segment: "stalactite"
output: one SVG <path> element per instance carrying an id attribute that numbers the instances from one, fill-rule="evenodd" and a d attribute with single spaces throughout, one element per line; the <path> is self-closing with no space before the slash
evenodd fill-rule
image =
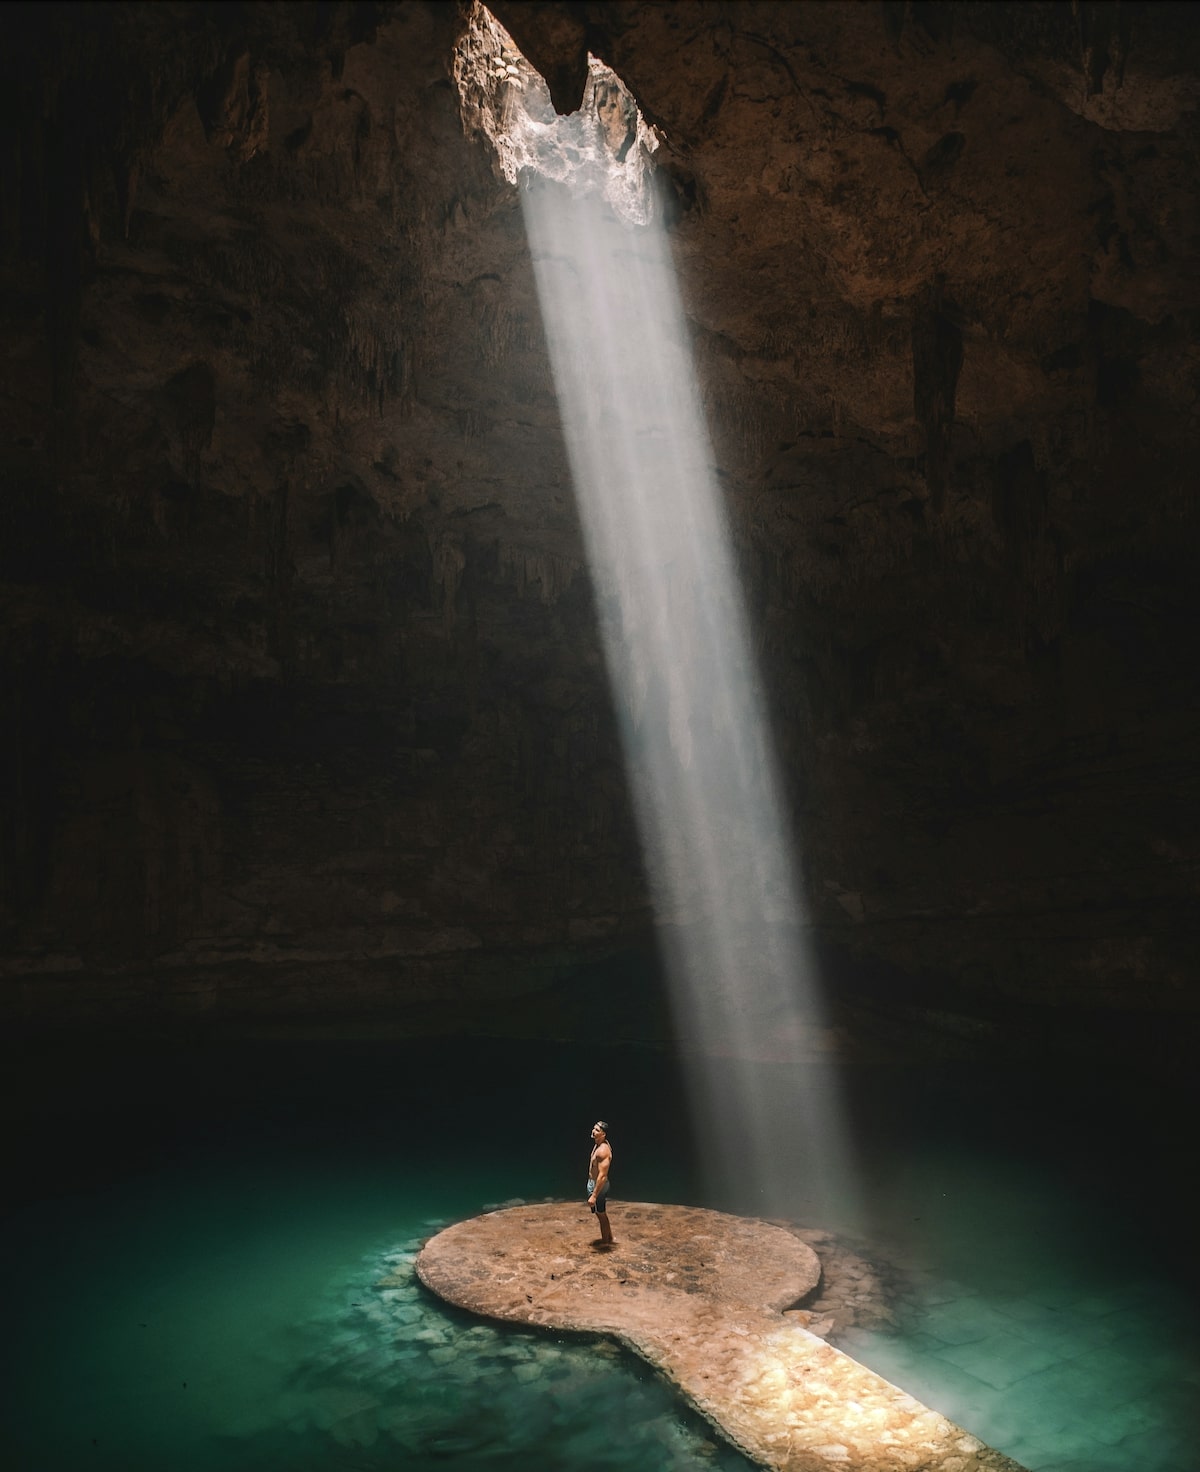
<path id="1" fill-rule="evenodd" d="M 496 368 L 504 364 L 514 353 L 525 354 L 537 352 L 542 346 L 541 332 L 522 311 L 515 309 L 506 301 L 493 298 L 478 302 L 473 309 L 473 317 L 478 327 L 478 341 L 482 363 L 489 368 Z"/>
<path id="2" fill-rule="evenodd" d="M 522 599 L 532 591 L 543 604 L 550 605 L 556 603 L 571 586 L 582 571 L 579 561 L 570 557 L 541 550 L 518 546 L 506 539 L 499 544 L 499 569 L 501 577 L 514 584 Z"/>
<path id="3" fill-rule="evenodd" d="M 998 457 L 993 500 L 993 517 L 1004 542 L 1009 581 L 1017 605 L 1022 635 L 1032 632 L 1045 642 L 1060 631 L 1061 554 L 1049 524 L 1046 470 L 1037 464 L 1030 440 L 1025 440 Z"/>
<path id="4" fill-rule="evenodd" d="M 952 309 L 945 294 L 944 284 L 939 278 L 926 291 L 914 310 L 912 337 L 913 401 L 916 419 L 924 434 L 926 475 L 935 512 L 941 512 L 948 478 L 950 439 L 955 417 L 955 397 L 963 356 L 962 333 L 952 319 Z"/>
<path id="5" fill-rule="evenodd" d="M 190 481 L 194 482 L 198 476 L 202 453 L 211 446 L 215 423 L 216 403 L 216 382 L 212 367 L 205 361 L 196 361 L 174 375 L 166 385 L 163 396 L 178 440 L 183 474 Z"/>
<path id="6" fill-rule="evenodd" d="M 431 547 L 435 591 L 440 600 L 443 631 L 448 634 L 456 627 L 458 620 L 457 600 L 467 563 L 466 554 L 462 544 L 443 534 L 435 538 Z"/>
<path id="7" fill-rule="evenodd" d="M 238 163 L 246 163 L 267 145 L 269 130 L 269 70 L 263 61 L 243 50 L 229 58 L 204 87 L 200 89 L 197 100 L 207 139 L 228 151 Z"/>
<path id="8" fill-rule="evenodd" d="M 344 333 L 338 360 L 345 386 L 382 415 L 389 403 L 395 402 L 406 408 L 411 407 L 413 384 L 413 348 L 403 311 L 399 303 L 360 303 L 339 319 Z"/>

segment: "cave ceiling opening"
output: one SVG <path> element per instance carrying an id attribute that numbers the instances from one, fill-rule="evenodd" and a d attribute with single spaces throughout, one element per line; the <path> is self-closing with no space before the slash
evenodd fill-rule
<path id="1" fill-rule="evenodd" d="M 645 225 L 654 213 L 653 157 L 660 144 L 656 131 L 646 123 L 632 95 L 614 71 L 589 52 L 584 92 L 577 110 L 565 116 L 556 111 L 548 86 L 485 6 L 475 3 L 454 53 L 453 70 L 466 132 L 487 140 L 506 182 L 515 185 L 535 179 L 556 180 L 576 192 L 599 192 L 618 216 L 628 223 Z"/>

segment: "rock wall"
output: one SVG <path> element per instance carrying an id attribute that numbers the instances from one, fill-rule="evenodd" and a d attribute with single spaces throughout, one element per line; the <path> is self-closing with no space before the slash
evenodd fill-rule
<path id="1" fill-rule="evenodd" d="M 173 3 L 5 7 L 2 419 L 0 1005 L 10 1018 L 398 1013 L 424 999 L 470 1008 L 546 987 L 582 960 L 647 944 L 652 927 L 517 201 L 482 142 L 465 135 L 450 74 L 469 6 L 411 3 L 252 7 Z M 850 1030 L 1127 1035 L 1135 1024 L 1180 1037 L 1197 1019 L 1197 502 L 1197 28 L 1188 6 L 596 4 L 493 7 L 567 110 L 589 48 L 619 72 L 660 134 L 674 250 L 768 686 L 813 920 Z"/>

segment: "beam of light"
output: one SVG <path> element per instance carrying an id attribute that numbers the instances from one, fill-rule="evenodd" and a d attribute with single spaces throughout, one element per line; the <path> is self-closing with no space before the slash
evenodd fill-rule
<path id="1" fill-rule="evenodd" d="M 667 235 L 655 202 L 649 158 L 656 142 L 613 72 L 593 60 L 584 106 L 570 118 L 556 118 L 542 83 L 489 16 L 501 53 L 488 74 L 502 82 L 494 106 L 501 163 L 517 181 L 633 797 L 699 1137 L 716 1195 L 761 1211 L 794 1208 L 798 1193 L 808 1208 L 846 1218 L 852 1177 L 832 1068 L 810 1066 L 813 1048 L 829 1037 L 804 936 L 804 921 L 762 695 Z"/>

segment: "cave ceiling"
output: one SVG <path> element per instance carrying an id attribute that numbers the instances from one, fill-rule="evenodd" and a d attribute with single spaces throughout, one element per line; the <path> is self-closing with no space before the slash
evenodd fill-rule
<path id="1" fill-rule="evenodd" d="M 639 859 L 587 576 L 516 191 L 460 107 L 452 65 L 472 7 L 412 0 L 398 4 L 4 6 L 3 368 L 5 800 L 0 917 L 6 1007 L 329 1008 L 542 984 L 569 960 L 646 935 L 652 914 Z M 660 138 L 659 169 L 695 358 L 785 765 L 814 923 L 836 948 L 898 976 L 934 976 L 988 1006 L 1145 1007 L 1194 1017 L 1197 766 L 1196 601 L 1200 26 L 1183 4 L 749 3 L 495 4 L 492 9 L 567 113 L 579 104 L 590 51 L 619 73 Z"/>

